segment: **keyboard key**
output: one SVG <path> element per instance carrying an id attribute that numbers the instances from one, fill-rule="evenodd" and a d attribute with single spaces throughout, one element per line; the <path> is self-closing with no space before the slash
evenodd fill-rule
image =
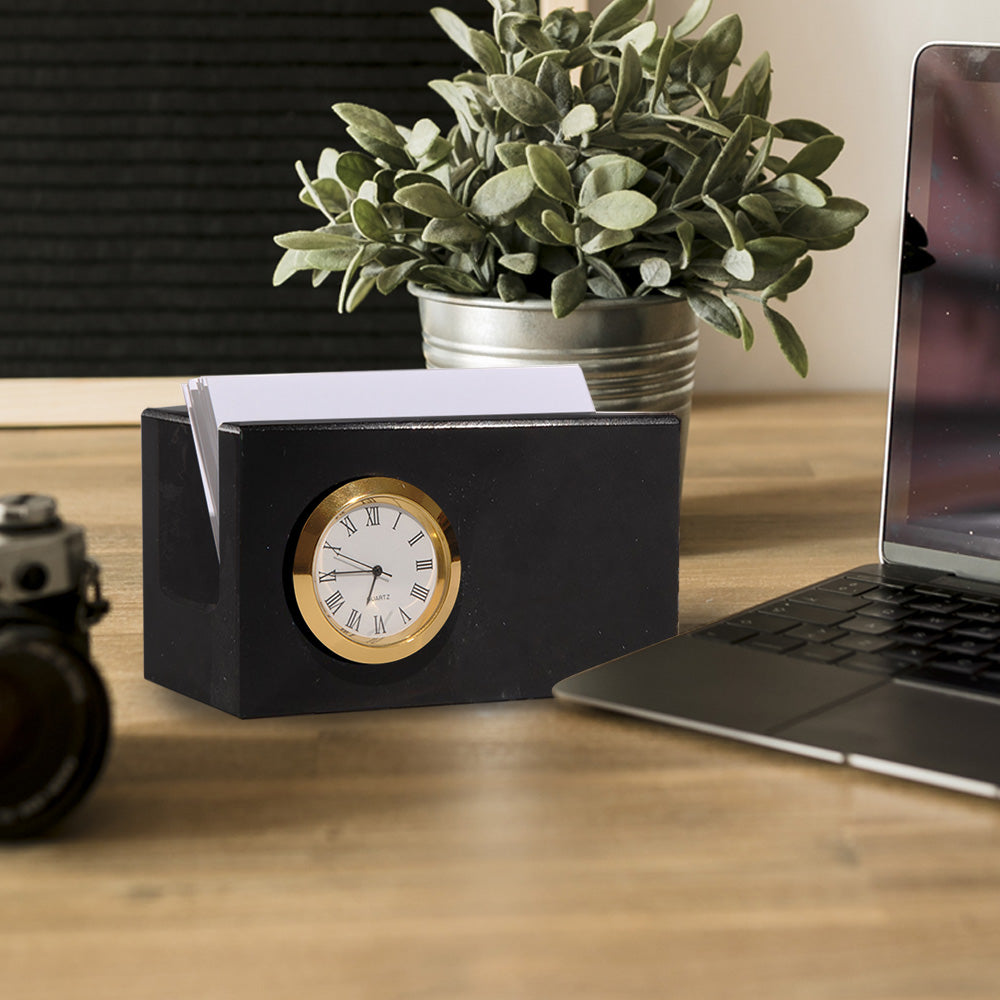
<path id="1" fill-rule="evenodd" d="M 950 615 L 959 610 L 963 607 L 963 603 L 957 600 L 933 599 L 922 598 L 911 601 L 908 606 L 915 611 L 920 611 L 940 615 Z"/>
<path id="2" fill-rule="evenodd" d="M 756 632 L 762 632 L 775 633 L 784 631 L 792 627 L 793 623 L 786 618 L 760 612 L 750 612 L 727 619 L 728 624 L 737 625 L 741 627 L 752 629 Z"/>
<path id="3" fill-rule="evenodd" d="M 849 655 L 848 651 L 829 645 L 808 643 L 793 652 L 795 656 L 826 663 L 833 663 Z"/>
<path id="4" fill-rule="evenodd" d="M 984 624 L 980 624 L 964 623 L 954 629 L 955 634 L 993 641 L 1000 640 L 1000 627 Z"/>
<path id="5" fill-rule="evenodd" d="M 913 646 L 905 644 L 898 644 L 885 651 L 884 656 L 901 664 L 921 664 L 936 656 L 935 652 L 932 648 L 924 646 Z"/>
<path id="6" fill-rule="evenodd" d="M 857 614 L 882 620 L 898 622 L 908 617 L 911 613 L 908 608 L 900 605 L 877 601 L 873 601 L 865 607 L 857 610 Z"/>
<path id="7" fill-rule="evenodd" d="M 866 606 L 867 601 L 857 597 L 818 588 L 795 594 L 792 600 L 796 603 L 801 603 L 821 607 L 850 612 Z"/>
<path id="8" fill-rule="evenodd" d="M 803 622 L 824 625 L 834 625 L 850 616 L 845 612 L 802 604 L 792 600 L 782 600 L 769 605 L 762 609 L 768 613 Z"/>
<path id="9" fill-rule="evenodd" d="M 794 626 L 786 634 L 807 642 L 816 643 L 827 643 L 846 634 L 844 630 L 838 627 L 815 625 L 805 623 Z"/>
<path id="10" fill-rule="evenodd" d="M 963 612 L 963 618 L 970 620 L 989 624 L 1000 625 L 1000 610 L 994 607 L 988 607 L 970 604 L 966 606 Z"/>
<path id="11" fill-rule="evenodd" d="M 756 630 L 722 622 L 698 631 L 698 635 L 723 641 L 729 643 L 736 643 L 749 638 L 758 634 Z"/>
<path id="12" fill-rule="evenodd" d="M 975 674 L 989 666 L 986 661 L 974 657 L 956 656 L 947 658 L 936 657 L 928 661 L 925 667 L 929 669 L 941 670 L 968 676 Z"/>
<path id="13" fill-rule="evenodd" d="M 818 589 L 824 590 L 843 595 L 854 596 L 864 594 L 875 588 L 871 581 L 856 578 L 844 577 L 819 585 Z"/>
<path id="14" fill-rule="evenodd" d="M 907 644 L 920 645 L 927 645 L 934 642 L 940 638 L 942 633 L 936 630 L 912 627 L 908 621 L 896 634 L 896 639 Z"/>
<path id="15" fill-rule="evenodd" d="M 924 614 L 915 614 L 913 618 L 908 619 L 908 623 L 917 628 L 923 628 L 937 630 L 939 631 L 951 628 L 959 624 L 962 619 L 952 616 L 922 613 Z"/>
<path id="16" fill-rule="evenodd" d="M 987 641 L 955 635 L 951 635 L 934 643 L 935 649 L 967 656 L 973 656 L 981 654 L 992 648 L 993 643 Z"/>
<path id="17" fill-rule="evenodd" d="M 780 653 L 786 653 L 796 649 L 802 645 L 800 641 L 782 634 L 760 634 L 755 637 L 745 641 L 744 645 L 763 650 Z"/>
<path id="18" fill-rule="evenodd" d="M 870 601 L 877 601 L 895 604 L 903 604 L 907 601 L 912 598 L 913 594 L 900 587 L 893 587 L 882 584 L 865 592 L 866 599 Z"/>
<path id="19" fill-rule="evenodd" d="M 859 634 L 849 634 L 840 639 L 834 641 L 834 645 L 842 648 L 860 652 L 876 652 L 887 648 L 892 645 L 893 639 L 888 637 Z"/>
<path id="20" fill-rule="evenodd" d="M 839 623 L 839 627 L 852 632 L 873 635 L 881 635 L 898 628 L 895 622 L 882 620 L 877 618 L 865 617 L 859 615 Z"/>

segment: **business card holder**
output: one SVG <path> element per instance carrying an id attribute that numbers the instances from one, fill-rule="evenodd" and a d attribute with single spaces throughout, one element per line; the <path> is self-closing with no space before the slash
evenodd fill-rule
<path id="1" fill-rule="evenodd" d="M 224 424 L 219 433 L 219 550 L 213 538 L 189 420 L 183 407 L 147 409 L 142 416 L 144 664 L 147 679 L 237 716 L 249 717 L 543 697 L 565 676 L 675 634 L 677 625 L 679 422 L 670 414 L 615 414 L 286 423 Z M 458 580 L 430 639 L 410 654 L 402 644 L 393 653 L 390 614 L 400 611 L 400 638 L 416 612 L 392 595 L 404 582 L 404 568 L 377 566 L 338 539 L 358 539 L 334 516 L 309 552 L 354 562 L 308 563 L 300 574 L 315 574 L 320 627 L 302 614 L 309 586 L 296 597 L 296 555 L 322 502 L 350 484 L 390 481 L 407 484 L 435 501 L 447 519 Z M 358 646 L 389 643 L 388 662 L 364 662 L 329 647 L 320 628 L 344 632 Z M 382 531 L 388 539 L 393 500 L 379 496 Z M 420 577 L 410 587 L 414 602 L 433 591 Z M 438 556 L 418 554 L 413 567 L 429 567 Z M 358 506 L 350 527 L 364 526 L 366 508 Z M 379 523 L 375 500 L 369 499 L 368 519 Z"/>

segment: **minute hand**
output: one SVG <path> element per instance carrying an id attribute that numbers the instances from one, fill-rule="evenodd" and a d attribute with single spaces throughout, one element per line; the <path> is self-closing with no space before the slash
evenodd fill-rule
<path id="1" fill-rule="evenodd" d="M 367 564 L 353 557 L 346 555 L 338 548 L 333 548 L 337 557 L 352 562 L 370 572 L 374 572 L 375 567 Z M 381 569 L 380 575 L 391 578 L 391 574 Z"/>

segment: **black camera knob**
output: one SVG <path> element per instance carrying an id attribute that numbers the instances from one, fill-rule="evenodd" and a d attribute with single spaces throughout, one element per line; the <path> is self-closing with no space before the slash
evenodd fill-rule
<path id="1" fill-rule="evenodd" d="M 12 533 L 21 531 L 34 530 L 55 526 L 59 523 L 56 502 L 52 497 L 41 494 L 10 494 L 0 498 L 0 532 Z"/>

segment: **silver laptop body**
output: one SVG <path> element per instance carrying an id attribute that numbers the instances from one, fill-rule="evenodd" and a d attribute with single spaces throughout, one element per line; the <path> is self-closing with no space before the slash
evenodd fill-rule
<path id="1" fill-rule="evenodd" d="M 1000 45 L 934 42 L 921 50 L 914 63 L 894 359 L 881 519 L 880 560 L 758 606 L 726 620 L 638 651 L 561 681 L 553 691 L 558 698 L 987 797 L 1000 797 Z"/>

